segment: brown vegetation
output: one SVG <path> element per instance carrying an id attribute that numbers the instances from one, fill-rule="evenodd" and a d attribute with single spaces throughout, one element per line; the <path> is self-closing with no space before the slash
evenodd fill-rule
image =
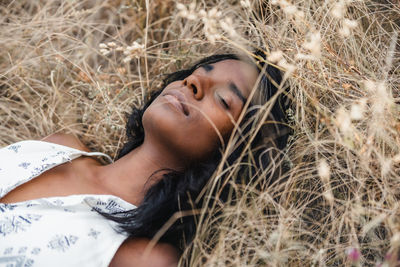
<path id="1" fill-rule="evenodd" d="M 224 205 L 218 219 L 211 216 L 201 216 L 196 241 L 181 260 L 191 266 L 311 266 L 396 264 L 400 244 L 400 60 L 399 39 L 400 7 L 397 1 L 371 0 L 235 1 L 183 1 L 179 4 L 172 0 L 108 1 L 93 0 L 81 1 L 58 1 L 2 0 L 0 6 L 0 146 L 26 139 L 38 139 L 55 132 L 68 132 L 76 134 L 91 148 L 115 156 L 124 139 L 125 115 L 132 105 L 141 105 L 147 92 L 160 87 L 163 74 L 179 69 L 206 55 L 229 51 L 251 54 L 255 47 L 264 49 L 269 61 L 285 71 L 285 86 L 290 86 L 290 95 L 294 104 L 289 113 L 294 134 L 286 151 L 285 164 L 291 168 L 280 180 L 260 190 L 250 186 L 238 189 L 242 198 L 233 205 Z M 229 171 L 235 175 L 235 166 Z M 261 173 L 256 179 L 265 179 Z M 215 212 L 207 209 L 203 214 Z"/>

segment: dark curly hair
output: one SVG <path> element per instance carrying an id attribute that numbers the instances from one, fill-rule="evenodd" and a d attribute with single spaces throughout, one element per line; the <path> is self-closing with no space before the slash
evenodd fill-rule
<path id="1" fill-rule="evenodd" d="M 197 163 L 183 172 L 179 172 L 172 170 L 160 170 L 161 179 L 148 190 L 142 202 L 136 209 L 116 214 L 102 214 L 108 218 L 117 222 L 121 230 L 128 233 L 130 238 L 144 237 L 152 239 L 166 222 L 180 211 L 189 211 L 202 209 L 204 196 L 197 203 L 195 200 L 214 173 L 221 161 L 221 149 L 217 149 L 213 155 L 205 162 Z M 269 113 L 268 121 L 274 121 L 268 125 L 266 123 L 255 135 L 251 142 L 252 157 L 255 162 L 238 173 L 235 183 L 248 183 L 249 178 L 246 172 L 251 167 L 253 172 L 269 164 L 272 158 L 265 153 L 267 147 L 275 146 L 276 150 L 285 148 L 289 131 L 285 119 L 285 111 L 287 104 L 287 98 L 284 94 L 280 94 Z M 262 106 L 253 103 L 265 103 L 277 94 L 278 88 L 274 85 L 280 85 L 282 77 L 279 70 L 270 65 L 261 63 L 256 64 L 248 61 L 256 67 L 261 75 L 258 85 L 258 98 L 251 102 L 236 134 L 238 137 L 234 147 L 230 153 L 225 164 L 229 165 L 241 158 L 250 156 L 243 152 L 250 139 L 249 135 L 257 121 L 252 118 L 256 115 L 260 118 L 260 110 Z M 171 244 L 181 252 L 192 240 L 196 231 L 196 214 L 185 215 L 175 220 L 162 236 L 159 241 Z M 134 108 L 129 116 L 126 129 L 127 141 L 120 151 L 118 157 L 122 157 L 143 143 L 145 134 L 142 124 L 142 117 L 144 112 L 154 100 L 163 90 L 159 90 L 150 94 L 149 98 L 142 108 Z M 168 75 L 164 81 L 164 87 L 173 81 L 182 80 L 189 76 L 199 67 L 206 64 L 210 64 L 229 59 L 242 60 L 236 54 L 219 54 L 202 59 L 191 67 Z M 225 201 L 229 195 L 227 185 L 215 199 Z"/>

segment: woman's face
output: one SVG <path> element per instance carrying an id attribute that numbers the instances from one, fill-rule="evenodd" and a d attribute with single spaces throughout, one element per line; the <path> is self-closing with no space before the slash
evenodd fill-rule
<path id="1" fill-rule="evenodd" d="M 160 145 L 174 155 L 179 155 L 179 159 L 189 162 L 206 159 L 214 151 L 229 137 L 248 97 L 256 81 L 258 73 L 254 66 L 239 60 L 225 60 L 207 65 L 203 65 L 197 69 L 189 76 L 183 80 L 179 80 L 168 84 L 162 92 L 146 110 L 143 116 L 143 125 L 145 132 L 145 138 Z"/>

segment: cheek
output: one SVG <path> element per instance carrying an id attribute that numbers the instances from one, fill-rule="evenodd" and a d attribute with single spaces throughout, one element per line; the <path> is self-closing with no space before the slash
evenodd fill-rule
<path id="1" fill-rule="evenodd" d="M 226 142 L 229 138 L 234 126 L 230 118 L 223 112 L 216 111 L 215 109 L 212 109 L 213 112 L 206 118 L 204 113 L 197 121 L 198 122 L 192 131 L 194 134 L 193 142 L 197 143 L 198 149 L 199 151 L 203 150 L 210 154 L 223 145 L 221 144 Z"/>
<path id="2" fill-rule="evenodd" d="M 186 142 L 190 142 L 194 153 L 196 153 L 196 157 L 202 159 L 208 156 L 220 147 L 221 142 L 216 130 L 212 127 L 210 123 L 206 122 L 207 123 L 201 123 L 197 124 L 201 127 L 196 127 L 191 130 L 192 134 Z"/>
<path id="3" fill-rule="evenodd" d="M 211 112 L 208 121 L 207 119 L 207 123 L 212 129 L 212 134 L 216 135 L 220 135 L 219 140 L 222 136 L 222 139 L 228 139 L 234 127 L 235 121 L 234 123 L 235 119 L 225 111 L 220 110 L 216 110 L 215 108 L 210 110 L 214 111 L 212 112 Z"/>

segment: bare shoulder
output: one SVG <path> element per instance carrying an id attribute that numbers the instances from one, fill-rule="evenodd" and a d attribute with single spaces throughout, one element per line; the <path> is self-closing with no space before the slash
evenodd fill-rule
<path id="1" fill-rule="evenodd" d="M 159 243 L 147 254 L 149 255 L 144 255 L 146 248 L 149 244 L 151 240 L 145 239 L 130 239 L 132 240 L 125 241 L 120 247 L 111 262 L 109 267 L 127 267 L 134 266 L 141 267 L 139 266 L 154 267 L 172 267 L 177 266 L 178 261 L 179 257 L 177 250 L 171 245 L 163 243 Z"/>
<path id="2" fill-rule="evenodd" d="M 70 147 L 84 151 L 90 152 L 90 151 L 78 138 L 71 134 L 60 133 L 56 133 L 48 136 L 42 139 L 41 141 L 44 141 L 53 143 Z"/>

